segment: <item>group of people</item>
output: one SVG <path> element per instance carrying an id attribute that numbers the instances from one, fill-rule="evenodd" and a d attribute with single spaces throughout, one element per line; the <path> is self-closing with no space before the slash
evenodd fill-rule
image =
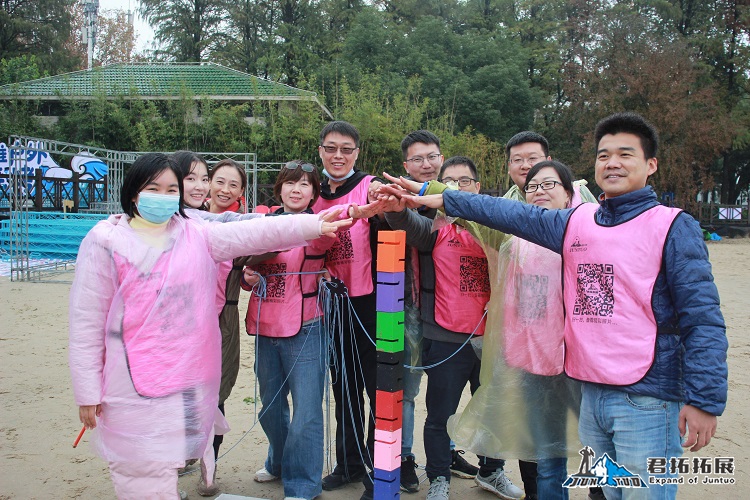
<path id="1" fill-rule="evenodd" d="M 512 186 L 502 199 L 481 195 L 476 164 L 466 156 L 443 157 L 438 137 L 426 130 L 413 131 L 402 140 L 405 177 L 371 176 L 355 167 L 360 146 L 357 128 L 341 120 L 328 123 L 319 135 L 323 182 L 314 164 L 295 159 L 282 167 L 273 190 L 281 206 L 271 215 L 244 214 L 245 171 L 229 159 L 209 167 L 196 153 L 147 154 L 137 160 L 126 175 L 121 197 L 123 212 L 99 223 L 81 243 L 70 301 L 70 366 L 81 421 L 95 432 L 95 448 L 108 463 L 117 498 L 179 498 L 178 469 L 201 458 L 200 495 L 218 494 L 215 462 L 226 426 L 223 406 L 239 374 L 239 289 L 252 290 L 245 329 L 257 338 L 255 366 L 262 406 L 259 419 L 270 444 L 264 466 L 254 474 L 258 482 L 282 480 L 286 499 L 310 499 L 353 482 L 363 481 L 362 500 L 373 498 L 376 370 L 375 262 L 378 230 L 406 230 L 405 343 L 400 489 L 414 494 L 420 487 L 414 443 L 414 410 L 423 372 L 427 377 L 424 449 L 429 500 L 448 500 L 451 476 L 473 478 L 479 487 L 505 499 L 566 499 L 567 458 L 584 445 L 648 480 L 648 457 L 680 457 L 684 445 L 695 452 L 710 442 L 727 396 L 726 335 L 706 250 L 697 222 L 684 212 L 660 206 L 646 181 L 656 171 L 658 140 L 655 129 L 639 115 L 624 112 L 601 120 L 596 131 L 596 181 L 603 192 L 598 201 L 566 165 L 552 160 L 546 138 L 530 131 L 515 135 L 505 146 Z M 335 468 L 323 478 L 324 447 L 323 396 L 329 376 L 335 401 Z M 676 484 L 636 489 L 594 488 L 589 498 L 675 498 Z M 327 316 L 320 290 L 332 276 L 344 282 L 348 293 L 347 306 Z M 525 493 L 505 475 L 506 459 L 518 459 Z M 467 382 L 473 395 L 463 414 L 455 414 Z M 478 467 L 467 462 L 458 446 L 478 454 Z"/>

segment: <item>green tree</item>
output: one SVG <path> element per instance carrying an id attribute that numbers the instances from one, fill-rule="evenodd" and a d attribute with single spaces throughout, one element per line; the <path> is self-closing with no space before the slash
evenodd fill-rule
<path id="1" fill-rule="evenodd" d="M 155 54 L 181 62 L 201 62 L 209 54 L 214 47 L 224 39 L 222 24 L 227 21 L 228 11 L 224 0 L 140 0 L 140 13 L 155 30 L 155 38 L 160 45 Z"/>
<path id="2" fill-rule="evenodd" d="M 659 153 L 659 168 L 651 181 L 658 191 L 673 191 L 681 205 L 690 208 L 698 191 L 712 184 L 710 166 L 729 138 L 729 123 L 719 103 L 716 86 L 712 85 L 705 68 L 695 62 L 692 51 L 685 43 L 654 24 L 654 20 L 629 10 L 617 8 L 613 11 L 600 13 L 591 18 L 592 24 L 585 28 L 598 43 L 580 49 L 586 52 L 577 58 L 581 63 L 575 66 L 569 64 L 565 91 L 572 103 L 560 113 L 560 119 L 550 126 L 549 137 L 558 155 L 562 155 L 589 178 L 593 178 L 593 129 L 599 119 L 613 112 L 628 110 L 639 112 L 656 125 L 660 133 L 662 146 Z"/>
<path id="3" fill-rule="evenodd" d="M 66 43 L 71 35 L 72 3 L 66 0 L 3 0 L 0 15 L 0 59 L 9 59 L 22 56 L 35 56 L 40 71 L 55 74 L 64 71 L 69 71 L 75 68 L 75 60 L 66 48 Z"/>

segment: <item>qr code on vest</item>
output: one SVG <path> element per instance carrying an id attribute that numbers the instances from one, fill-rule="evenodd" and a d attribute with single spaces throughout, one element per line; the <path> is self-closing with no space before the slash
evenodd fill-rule
<path id="1" fill-rule="evenodd" d="M 488 263 L 486 258 L 469 256 L 460 256 L 460 292 L 465 293 L 488 293 L 490 289 L 488 270 Z"/>
<path id="2" fill-rule="evenodd" d="M 547 307 L 549 276 L 544 275 L 517 275 L 516 284 L 517 313 L 519 318 L 530 320 L 537 320 L 546 317 Z"/>
<path id="3" fill-rule="evenodd" d="M 350 260 L 354 258 L 354 254 L 350 230 L 340 231 L 337 233 L 338 237 L 336 243 L 326 252 L 326 260 L 333 262 L 346 260 Z"/>
<path id="4" fill-rule="evenodd" d="M 268 276 L 270 275 L 285 274 L 287 271 L 287 263 L 275 263 L 273 264 L 261 264 L 257 266 L 257 270 L 261 275 L 266 276 L 266 298 L 285 298 L 285 292 L 286 276 Z"/>
<path id="5" fill-rule="evenodd" d="M 613 316 L 614 296 L 613 287 L 614 277 L 612 264 L 577 264 L 577 278 L 576 297 L 573 311 L 573 315 L 602 316 Z"/>

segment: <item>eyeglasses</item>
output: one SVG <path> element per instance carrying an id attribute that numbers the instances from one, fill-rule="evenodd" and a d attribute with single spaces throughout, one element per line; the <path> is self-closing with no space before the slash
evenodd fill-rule
<path id="1" fill-rule="evenodd" d="M 325 152 L 331 154 L 335 153 L 339 151 L 344 155 L 351 155 L 357 148 L 346 147 L 342 147 L 326 145 L 319 146 L 324 149 Z"/>
<path id="2" fill-rule="evenodd" d="M 455 187 L 456 185 L 462 187 L 466 187 L 471 186 L 472 182 L 476 182 L 478 180 L 468 177 L 462 177 L 458 179 L 446 178 L 440 179 L 440 181 L 449 186 Z"/>
<path id="3" fill-rule="evenodd" d="M 417 156 L 406 160 L 407 163 L 412 163 L 416 166 L 421 166 L 424 162 L 426 160 L 431 163 L 433 163 L 439 160 L 442 154 L 436 153 L 432 153 L 434 154 L 429 154 L 426 158 Z"/>
<path id="4" fill-rule="evenodd" d="M 552 189 L 557 185 L 562 185 L 562 183 L 557 181 L 545 181 L 541 183 L 529 183 L 523 188 L 526 193 L 533 193 L 537 191 L 541 187 L 543 191 L 548 191 Z"/>
<path id="5" fill-rule="evenodd" d="M 545 158 L 541 156 L 531 156 L 527 158 L 516 157 L 510 160 L 510 164 L 517 167 L 521 166 L 525 163 L 529 163 L 529 166 L 533 166 L 540 161 Z"/>
<path id="6" fill-rule="evenodd" d="M 296 161 L 291 161 L 285 164 L 286 169 L 295 170 L 300 167 L 304 172 L 312 172 L 316 170 L 315 166 L 309 163 L 303 163 Z"/>

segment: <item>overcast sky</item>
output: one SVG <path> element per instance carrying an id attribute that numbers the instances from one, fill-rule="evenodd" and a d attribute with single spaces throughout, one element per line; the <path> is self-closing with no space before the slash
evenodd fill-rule
<path id="1" fill-rule="evenodd" d="M 138 12 L 139 2 L 136 0 L 99 0 L 99 9 L 100 13 L 105 10 L 115 10 L 120 9 L 126 12 L 129 10 L 135 14 L 134 18 L 135 32 L 137 37 L 136 44 L 136 50 L 139 52 L 151 48 L 151 43 L 153 39 L 153 30 L 144 20 L 139 17 Z"/>

